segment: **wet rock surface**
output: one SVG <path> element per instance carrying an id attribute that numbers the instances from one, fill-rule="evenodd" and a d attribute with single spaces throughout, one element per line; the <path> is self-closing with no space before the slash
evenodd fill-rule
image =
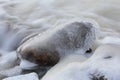
<path id="1" fill-rule="evenodd" d="M 67 26 L 63 26 L 60 28 L 61 27 L 57 28 L 53 29 L 54 30 L 49 30 L 39 35 L 34 37 L 27 41 L 22 45 L 19 47 L 17 52 L 20 54 L 21 58 L 25 59 L 29 61 L 37 64 L 43 66 L 54 66 L 60 59 L 62 57 L 66 55 L 71 51 L 73 51 L 81 49 L 86 50 L 88 49 L 95 38 L 94 33 L 95 35 L 94 30 L 95 30 L 91 23 L 75 22 L 71 23 L 66 25 Z"/>

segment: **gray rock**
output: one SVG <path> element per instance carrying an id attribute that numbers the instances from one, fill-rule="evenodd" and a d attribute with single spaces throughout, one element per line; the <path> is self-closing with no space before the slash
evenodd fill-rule
<path id="1" fill-rule="evenodd" d="M 52 66 L 56 64 L 60 59 L 66 55 L 74 53 L 74 51 L 81 50 L 84 52 L 82 54 L 84 54 L 85 51 L 90 48 L 92 44 L 95 39 L 95 29 L 91 23 L 85 22 L 72 22 L 74 23 L 69 23 L 63 26 L 58 27 L 51 29 L 36 36 L 28 40 L 22 45 L 18 48 L 17 52 L 19 53 L 21 58 L 40 65 L 41 66 Z M 77 53 L 80 54 L 81 54 L 81 53 Z"/>

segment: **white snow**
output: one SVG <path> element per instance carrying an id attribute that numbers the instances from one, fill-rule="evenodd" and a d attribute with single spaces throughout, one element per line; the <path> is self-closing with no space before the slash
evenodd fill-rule
<path id="1" fill-rule="evenodd" d="M 29 73 L 31 74 L 21 75 L 13 77 L 11 77 L 3 79 L 4 80 L 39 80 L 38 77 L 39 76 L 35 73 Z"/>

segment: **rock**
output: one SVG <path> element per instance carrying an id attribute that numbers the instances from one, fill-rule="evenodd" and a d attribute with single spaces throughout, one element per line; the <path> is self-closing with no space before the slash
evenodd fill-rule
<path id="1" fill-rule="evenodd" d="M 87 22 L 72 22 L 62 26 L 61 26 L 54 28 L 50 29 L 47 31 L 42 33 L 37 36 L 34 37 L 30 39 L 25 42 L 24 43 L 24 44 L 19 47 L 17 51 L 20 55 L 22 59 L 25 59 L 31 62 L 38 64 L 42 66 L 52 66 L 56 64 L 61 58 L 68 54 L 70 54 L 77 50 L 79 50 L 83 51 L 82 54 L 84 54 L 87 49 L 89 49 L 95 39 L 95 29 L 93 25 L 91 23 Z M 80 54 L 82 53 L 77 53 Z"/>
<path id="2" fill-rule="evenodd" d="M 39 76 L 35 73 L 29 73 L 31 74 L 22 75 L 11 77 L 9 77 L 2 80 L 39 80 L 38 77 Z"/>

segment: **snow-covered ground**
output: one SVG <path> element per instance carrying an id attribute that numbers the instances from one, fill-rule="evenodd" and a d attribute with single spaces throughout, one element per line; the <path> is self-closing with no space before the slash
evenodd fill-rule
<path id="1" fill-rule="evenodd" d="M 97 39 L 92 47 L 91 47 L 94 52 L 96 50 L 95 49 L 101 45 L 106 44 L 111 44 L 120 45 L 120 1 L 118 0 L 0 0 L 0 79 L 7 77 L 19 75 L 22 73 L 22 70 L 18 63 L 20 62 L 18 58 L 20 54 L 16 53 L 16 51 L 19 46 L 25 43 L 28 39 L 32 39 L 36 35 L 49 30 L 52 32 L 53 29 L 57 27 L 64 27 L 67 23 L 74 22 L 89 22 L 95 26 L 98 31 L 96 31 L 97 33 Z M 116 56 L 114 61 L 114 59 L 110 61 L 109 62 L 108 69 L 103 70 L 100 71 L 106 74 L 108 79 L 111 80 L 119 80 L 119 72 L 117 75 L 117 71 L 114 67 L 114 63 L 115 65 L 119 64 L 119 60 Z M 88 64 L 93 57 L 94 60 L 94 55 L 89 59 L 87 60 Z M 95 64 L 98 63 L 96 58 L 96 61 L 92 61 L 95 63 L 91 66 L 97 65 Z M 64 64 L 61 64 L 66 68 L 63 71 L 68 70 L 69 70 L 69 68 L 64 66 Z M 111 74 L 112 70 L 114 73 L 114 68 L 116 72 L 116 74 Z M 68 71 L 65 71 L 65 75 L 70 74 Z M 102 50 L 101 50 L 100 54 L 106 54 L 106 52 L 102 52 Z M 83 73 L 83 77 L 87 75 L 82 72 L 79 73 L 81 74 Z M 95 67 L 99 68 L 98 66 L 104 63 L 101 63 Z M 64 75 L 62 74 L 62 78 L 59 78 L 63 80 Z M 107 66 L 102 66 L 102 70 L 103 69 Z M 116 66 L 119 71 L 119 66 L 120 65 Z M 67 76 L 66 78 L 65 76 L 65 80 L 68 80 Z M 56 72 L 57 77 L 61 73 L 57 74 Z M 109 51 L 110 48 L 105 49 Z M 110 76 L 109 77 L 108 72 L 110 72 Z M 54 80 L 59 80 L 55 78 L 54 76 Z M 119 49 L 117 53 L 118 55 L 119 53 Z M 75 63 L 75 65 L 80 65 L 76 63 Z M 94 69 L 96 68 L 92 67 L 90 67 Z M 97 54 L 97 52 L 94 53 Z M 101 56 L 103 55 L 98 55 Z M 73 58 L 74 60 L 74 55 Z M 81 69 L 84 67 L 80 68 Z M 72 77 L 72 72 L 71 75 Z"/>

